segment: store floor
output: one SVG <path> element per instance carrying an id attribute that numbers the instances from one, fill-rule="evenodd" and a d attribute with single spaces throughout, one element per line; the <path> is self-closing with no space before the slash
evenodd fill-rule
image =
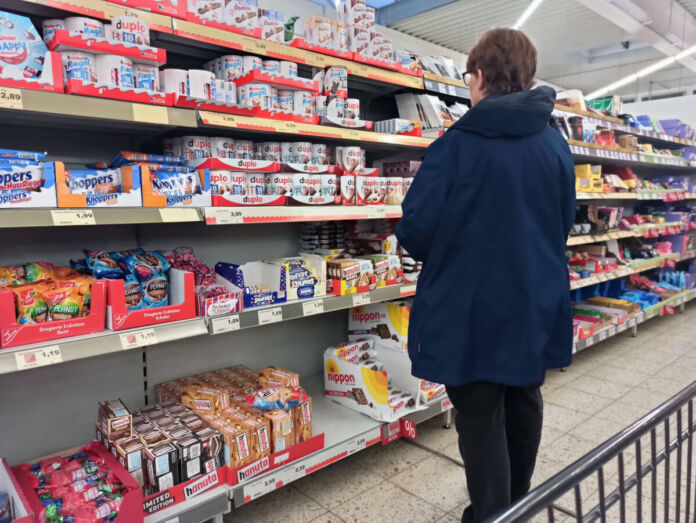
<path id="1" fill-rule="evenodd" d="M 673 395 L 696 379 L 696 306 L 688 306 L 685 313 L 651 320 L 641 325 L 638 338 L 625 333 L 577 354 L 573 364 L 564 372 L 550 371 L 542 390 L 545 402 L 543 438 L 533 482 L 535 486 L 562 469 Z M 464 468 L 443 456 L 461 463 L 454 428 L 444 430 L 439 417 L 418 426 L 418 441 L 426 450 L 404 441 L 397 441 L 385 446 L 376 445 L 233 511 L 225 519 L 229 522 L 337 523 L 344 522 L 458 522 L 468 500 Z"/>

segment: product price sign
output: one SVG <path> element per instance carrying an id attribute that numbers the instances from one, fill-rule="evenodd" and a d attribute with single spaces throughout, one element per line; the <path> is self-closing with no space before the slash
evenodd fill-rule
<path id="1" fill-rule="evenodd" d="M 598 333 L 598 342 L 600 342 L 606 340 L 608 335 L 608 334 L 606 329 Z"/>
<path id="2" fill-rule="evenodd" d="M 205 218 L 206 224 L 211 225 L 243 224 L 243 212 L 240 210 L 236 210 L 231 208 L 219 207 L 207 207 L 205 210 Z"/>
<path id="3" fill-rule="evenodd" d="M 0 107 L 12 109 L 23 109 L 22 91 L 19 89 L 4 87 L 0 87 Z"/>
<path id="4" fill-rule="evenodd" d="M 303 302 L 302 306 L 303 312 L 303 316 L 309 316 L 324 313 L 324 305 L 323 300 L 315 300 L 307 302 Z"/>
<path id="5" fill-rule="evenodd" d="M 450 95 L 455 96 L 457 95 L 456 89 L 454 85 L 448 85 L 448 90 Z"/>
<path id="6" fill-rule="evenodd" d="M 138 347 L 143 347 L 156 344 L 158 343 L 156 331 L 152 328 L 144 329 L 120 334 L 120 338 L 122 350 L 132 349 Z"/>
<path id="7" fill-rule="evenodd" d="M 220 334 L 233 331 L 236 331 L 240 329 L 240 319 L 238 314 L 233 315 L 214 318 L 211 319 L 211 326 L 212 334 Z"/>
<path id="8" fill-rule="evenodd" d="M 368 215 L 368 218 L 373 219 L 378 219 L 386 217 L 386 206 L 382 205 L 372 207 L 368 207 L 367 211 Z"/>
<path id="9" fill-rule="evenodd" d="M 275 307 L 258 311 L 258 321 L 259 325 L 264 325 L 283 321 L 283 312 L 281 307 Z"/>
<path id="10" fill-rule="evenodd" d="M 352 300 L 352 304 L 354 307 L 357 306 L 367 305 L 371 303 L 371 297 L 369 293 L 360 293 L 362 294 L 357 294 L 353 295 Z"/>
<path id="11" fill-rule="evenodd" d="M 446 85 L 442 83 L 438 83 L 438 88 L 439 92 L 443 94 L 447 94 L 447 90 Z"/>
<path id="12" fill-rule="evenodd" d="M 54 226 L 65 226 L 88 225 L 96 225 L 94 214 L 91 209 L 82 209 L 78 210 L 52 210 L 51 214 Z"/>
<path id="13" fill-rule="evenodd" d="M 17 370 L 26 370 L 37 367 L 54 364 L 61 363 L 62 359 L 61 351 L 59 345 L 54 345 L 40 348 L 16 352 L 15 355 Z"/>
<path id="14" fill-rule="evenodd" d="M 400 419 L 401 430 L 402 436 L 413 440 L 417 439 L 417 431 L 415 422 L 405 418 Z"/>
<path id="15" fill-rule="evenodd" d="M 197 209 L 193 208 L 163 208 L 158 210 L 160 218 L 162 222 L 184 222 L 199 221 L 200 219 Z"/>

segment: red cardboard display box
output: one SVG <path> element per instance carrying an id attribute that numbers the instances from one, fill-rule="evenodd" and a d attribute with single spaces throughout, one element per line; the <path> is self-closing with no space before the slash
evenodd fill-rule
<path id="1" fill-rule="evenodd" d="M 4 78 L 0 77 L 0 86 L 20 88 L 62 93 L 64 91 L 63 86 L 63 73 L 60 53 L 48 51 L 45 56 L 44 66 L 40 78 L 35 80 L 24 79 Z"/>
<path id="2" fill-rule="evenodd" d="M 178 18 L 185 19 L 187 14 L 186 9 L 186 0 L 106 0 L 115 4 L 137 8 L 160 14 L 167 15 Z"/>
<path id="3" fill-rule="evenodd" d="M 316 435 L 305 441 L 294 445 L 284 451 L 275 453 L 247 465 L 233 469 L 228 469 L 227 474 L 227 484 L 233 486 L 243 483 L 255 477 L 278 468 L 289 464 L 310 454 L 324 449 L 324 433 Z"/>
<path id="4" fill-rule="evenodd" d="M 107 327 L 115 331 L 154 325 L 189 319 L 196 317 L 196 299 L 194 277 L 193 273 L 172 268 L 169 273 L 169 293 L 170 305 L 159 307 L 129 311 L 126 307 L 124 280 L 107 280 L 108 288 L 106 317 Z"/>
<path id="5" fill-rule="evenodd" d="M 119 482 L 125 485 L 127 491 L 123 496 L 123 500 L 119 509 L 118 514 L 112 523 L 129 523 L 142 521 L 142 491 L 139 485 L 112 454 L 100 443 L 95 440 L 86 445 L 83 449 L 93 452 L 103 459 L 110 472 L 115 475 Z M 15 475 L 19 486 L 28 502 L 30 509 L 34 514 L 34 521 L 44 521 L 46 516 L 46 510 L 31 484 L 29 474 L 21 465 L 11 469 Z M 77 448 L 52 454 L 52 456 L 73 454 L 81 449 Z"/>
<path id="6" fill-rule="evenodd" d="M 15 475 L 4 458 L 0 458 L 0 491 L 8 494 L 13 509 L 14 523 L 31 523 L 36 520 L 29 503 L 28 497 L 20 487 L 17 479 Z"/>
<path id="7" fill-rule="evenodd" d="M 99 97 L 162 106 L 170 106 L 174 105 L 174 93 L 169 93 L 157 92 L 144 89 L 126 88 L 112 87 L 106 84 L 84 82 L 77 79 L 69 79 L 66 85 L 66 93 L 71 94 Z"/>
<path id="8" fill-rule="evenodd" d="M 28 344 L 46 342 L 56 339 L 93 333 L 103 331 L 105 327 L 106 285 L 105 281 L 96 281 L 92 284 L 90 314 L 84 317 L 78 317 L 73 319 L 21 325 L 17 323 L 16 317 L 14 293 L 10 290 L 0 290 L 0 348 L 7 348 Z"/>
<path id="9" fill-rule="evenodd" d="M 226 467 L 223 466 L 186 482 L 179 484 L 144 498 L 142 504 L 142 516 L 145 517 L 155 513 L 163 509 L 171 507 L 205 492 L 211 489 L 224 485 L 226 481 Z"/>
<path id="10" fill-rule="evenodd" d="M 54 31 L 53 39 L 47 44 L 50 50 L 57 52 L 75 50 L 98 54 L 112 54 L 127 57 L 133 62 L 154 65 L 164 65 L 166 61 L 166 50 L 148 46 L 114 41 L 82 34 L 76 34 L 64 29 L 59 29 Z"/>

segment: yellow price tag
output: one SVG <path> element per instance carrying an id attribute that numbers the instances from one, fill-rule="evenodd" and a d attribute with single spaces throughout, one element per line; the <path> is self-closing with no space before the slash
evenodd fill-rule
<path id="1" fill-rule="evenodd" d="M 167 108 L 163 106 L 140 104 L 135 103 L 133 106 L 133 117 L 134 121 L 164 125 L 168 125 L 169 123 Z"/>
<path id="2" fill-rule="evenodd" d="M 23 109 L 22 91 L 18 89 L 6 87 L 0 87 L 0 107 L 8 108 L 13 109 Z"/>

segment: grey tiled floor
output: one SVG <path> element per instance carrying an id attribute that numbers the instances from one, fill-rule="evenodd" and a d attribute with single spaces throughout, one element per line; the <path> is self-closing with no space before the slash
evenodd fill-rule
<path id="1" fill-rule="evenodd" d="M 545 402 L 544 431 L 533 484 L 538 485 L 664 401 L 696 379 L 696 306 L 690 305 L 684 314 L 654 319 L 640 326 L 639 337 L 633 338 L 626 333 L 579 353 L 566 372 L 550 371 L 542 390 Z M 461 462 L 457 448 L 454 428 L 446 430 L 438 417 L 418 426 L 418 441 L 430 450 L 425 450 L 403 441 L 397 441 L 384 447 L 377 445 L 233 511 L 225 518 L 229 522 L 337 523 L 346 522 L 458 522 L 468 499 L 464 469 L 438 454 L 443 454 Z M 591 477 L 583 485 L 589 503 L 596 500 L 597 480 Z M 615 464 L 606 468 L 606 483 L 613 489 L 618 483 Z M 618 521 L 618 508 L 607 515 L 609 521 Z M 635 452 L 626 454 L 627 468 L 635 459 Z M 572 499 L 560 500 L 559 505 L 571 507 Z M 635 507 L 635 496 L 627 501 L 627 508 Z"/>

